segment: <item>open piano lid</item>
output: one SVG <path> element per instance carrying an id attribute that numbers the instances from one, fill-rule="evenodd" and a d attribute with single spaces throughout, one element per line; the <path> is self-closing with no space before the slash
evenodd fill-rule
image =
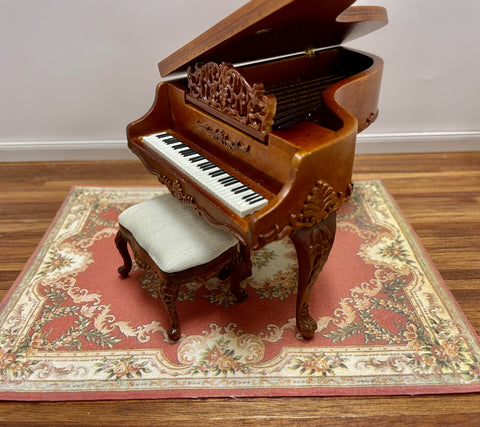
<path id="1" fill-rule="evenodd" d="M 158 64 L 161 77 L 174 73 L 184 73 L 189 65 L 198 62 L 229 62 L 235 64 L 250 62 L 316 49 L 339 45 L 345 41 L 354 39 L 384 26 L 387 22 L 387 12 L 382 6 L 351 6 L 355 0 L 252 0 L 186 45 L 163 60 Z"/>

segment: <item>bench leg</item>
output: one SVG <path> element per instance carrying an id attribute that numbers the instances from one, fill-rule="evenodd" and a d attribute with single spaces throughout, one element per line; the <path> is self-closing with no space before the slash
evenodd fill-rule
<path id="1" fill-rule="evenodd" d="M 126 278 L 131 270 L 132 266 L 132 261 L 130 255 L 128 251 L 127 242 L 122 233 L 120 229 L 116 235 L 115 239 L 115 243 L 117 248 L 121 255 L 125 265 L 118 267 L 118 271 L 123 278 Z"/>
<path id="2" fill-rule="evenodd" d="M 248 247 L 239 244 L 239 250 L 233 258 L 230 264 L 231 273 L 230 280 L 230 287 L 231 291 L 236 298 L 238 302 L 243 302 L 247 298 L 248 294 L 245 289 L 240 286 L 240 282 L 245 279 L 252 275 L 252 265 L 250 255 L 250 251 Z"/>
<path id="3" fill-rule="evenodd" d="M 181 333 L 179 320 L 176 308 L 177 297 L 178 297 L 179 284 L 175 283 L 175 282 L 162 277 L 161 275 L 157 273 L 158 278 L 160 283 L 160 296 L 166 308 L 170 318 L 170 326 L 167 332 L 169 338 L 173 341 L 177 341 L 180 337 Z"/>

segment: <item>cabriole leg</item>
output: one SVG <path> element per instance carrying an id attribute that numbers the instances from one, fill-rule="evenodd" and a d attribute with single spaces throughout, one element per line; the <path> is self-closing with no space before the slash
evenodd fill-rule
<path id="1" fill-rule="evenodd" d="M 115 239 L 115 243 L 118 250 L 124 262 L 124 265 L 119 267 L 118 271 L 123 278 L 126 278 L 131 270 L 132 266 L 132 261 L 130 255 L 128 251 L 127 241 L 122 234 L 121 230 L 119 230 L 116 235 Z"/>
<path id="2" fill-rule="evenodd" d="M 336 214 L 334 211 L 327 219 L 311 227 L 298 230 L 289 235 L 295 247 L 298 261 L 298 285 L 296 308 L 296 321 L 297 327 L 301 335 L 306 339 L 312 338 L 317 328 L 317 324 L 309 313 L 309 299 L 312 288 L 319 274 L 327 260 L 334 241 L 336 226 Z"/>
<path id="3" fill-rule="evenodd" d="M 162 277 L 163 276 L 157 273 L 157 276 L 160 282 L 160 296 L 166 308 L 170 318 L 170 326 L 167 332 L 169 338 L 173 341 L 177 341 L 180 337 L 181 334 L 179 320 L 176 308 L 176 304 L 178 295 L 179 285 L 173 281 Z"/>

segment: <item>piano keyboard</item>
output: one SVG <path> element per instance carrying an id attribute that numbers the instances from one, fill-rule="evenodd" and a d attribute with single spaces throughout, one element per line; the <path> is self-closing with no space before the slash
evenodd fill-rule
<path id="1" fill-rule="evenodd" d="M 267 205 L 268 200 L 237 179 L 179 140 L 166 132 L 162 132 L 143 137 L 143 142 L 164 158 L 173 164 L 187 176 L 218 199 L 229 208 L 241 217 L 249 215 Z"/>

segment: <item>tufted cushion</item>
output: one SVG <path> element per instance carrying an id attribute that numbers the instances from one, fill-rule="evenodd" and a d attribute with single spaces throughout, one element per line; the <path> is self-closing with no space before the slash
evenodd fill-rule
<path id="1" fill-rule="evenodd" d="M 182 204 L 170 194 L 166 194 L 130 207 L 119 215 L 119 223 L 131 233 L 139 245 L 143 248 L 162 271 L 168 273 L 173 273 L 204 264 L 214 259 L 233 246 L 238 243 L 237 239 L 227 231 L 214 227 L 196 213 L 192 207 Z"/>

